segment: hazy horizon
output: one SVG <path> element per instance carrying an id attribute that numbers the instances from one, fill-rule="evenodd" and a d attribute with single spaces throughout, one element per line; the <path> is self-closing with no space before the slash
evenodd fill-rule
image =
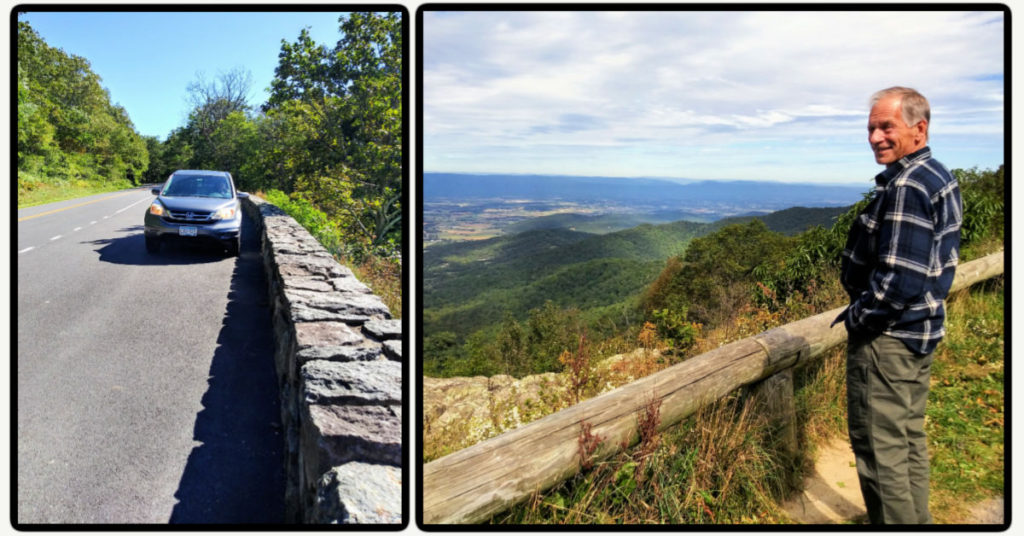
<path id="1" fill-rule="evenodd" d="M 828 186 L 863 186 L 873 183 L 870 176 L 860 180 L 854 180 L 842 182 L 832 181 L 765 179 L 717 178 L 701 178 L 637 175 L 629 176 L 607 175 L 595 175 L 589 174 L 585 175 L 533 172 L 503 172 L 485 171 L 475 172 L 424 170 L 422 175 L 433 174 L 467 175 L 474 176 L 508 176 L 539 177 L 586 178 L 616 179 L 631 180 L 637 179 L 656 180 L 678 183 L 723 182 L 757 182 L 794 184 L 806 184 Z"/>

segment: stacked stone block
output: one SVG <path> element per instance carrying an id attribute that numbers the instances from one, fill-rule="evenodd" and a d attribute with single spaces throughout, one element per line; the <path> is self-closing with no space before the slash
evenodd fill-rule
<path id="1" fill-rule="evenodd" d="M 391 318 L 388 308 L 344 266 L 340 265 L 302 226 L 278 208 L 253 195 L 243 205 L 260 230 L 264 263 L 268 278 L 276 348 L 275 361 L 281 394 L 282 423 L 286 432 L 286 516 L 290 522 L 315 523 L 402 523 L 401 455 L 402 451 L 402 321 Z"/>

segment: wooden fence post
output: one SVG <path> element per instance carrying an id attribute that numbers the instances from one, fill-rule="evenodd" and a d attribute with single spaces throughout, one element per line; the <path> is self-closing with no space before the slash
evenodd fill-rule
<path id="1" fill-rule="evenodd" d="M 787 368 L 755 384 L 750 387 L 750 394 L 755 401 L 757 409 L 767 415 L 772 438 L 780 453 L 788 460 L 794 459 L 798 453 L 795 402 L 794 393 L 793 368 Z"/>

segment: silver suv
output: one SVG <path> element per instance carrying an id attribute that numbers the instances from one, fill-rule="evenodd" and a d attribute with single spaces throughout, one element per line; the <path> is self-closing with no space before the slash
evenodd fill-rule
<path id="1" fill-rule="evenodd" d="M 240 248 L 241 212 L 238 199 L 248 198 L 248 194 L 236 190 L 230 173 L 219 171 L 195 170 L 180 170 L 173 172 L 162 187 L 152 188 L 152 193 L 158 196 L 146 211 L 144 233 L 146 250 L 150 253 L 158 253 L 162 241 L 172 239 L 193 242 L 198 240 L 213 241 L 222 244 L 230 256 L 237 256 Z"/>

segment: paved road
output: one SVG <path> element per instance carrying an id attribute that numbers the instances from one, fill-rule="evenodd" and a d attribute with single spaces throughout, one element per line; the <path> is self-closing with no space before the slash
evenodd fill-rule
<path id="1" fill-rule="evenodd" d="M 157 256 L 145 253 L 142 231 L 143 215 L 153 197 L 147 188 L 105 194 L 18 211 L 17 270 L 17 522 L 22 523 L 271 523 L 283 520 L 283 451 L 265 279 L 251 222 L 245 221 L 241 256 L 232 259 L 216 249 L 166 245 Z"/>

